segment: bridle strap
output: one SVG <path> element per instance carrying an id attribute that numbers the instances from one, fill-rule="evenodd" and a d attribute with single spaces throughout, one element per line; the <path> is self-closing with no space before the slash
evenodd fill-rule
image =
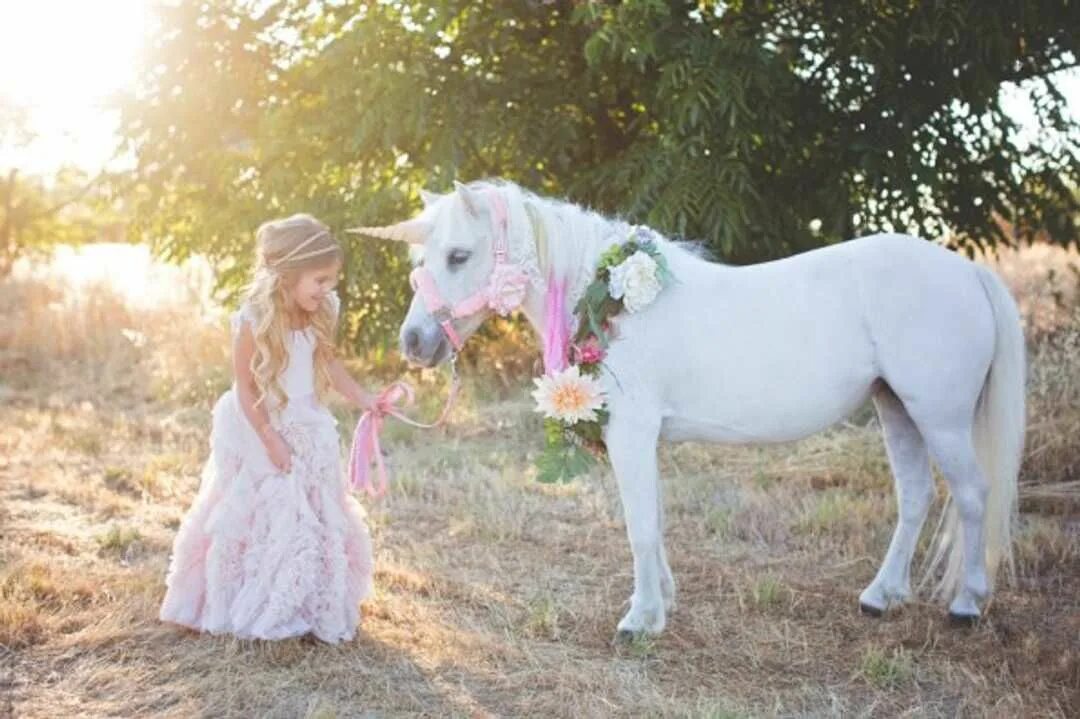
<path id="1" fill-rule="evenodd" d="M 508 209 L 504 198 L 496 189 L 492 189 L 488 193 L 492 218 L 492 227 L 494 234 L 494 251 L 496 264 L 505 264 L 508 251 Z"/>
<path id="2" fill-rule="evenodd" d="M 468 317 L 480 311 L 490 303 L 488 285 L 451 308 L 442 297 L 429 270 L 421 265 L 413 270 L 409 277 L 413 288 L 420 296 L 427 310 L 440 325 L 455 350 L 460 351 L 464 345 L 453 326 L 453 320 Z M 497 189 L 492 189 L 487 192 L 492 219 L 493 241 L 493 250 L 495 258 L 495 274 L 500 266 L 508 264 L 508 209 L 505 199 Z"/>

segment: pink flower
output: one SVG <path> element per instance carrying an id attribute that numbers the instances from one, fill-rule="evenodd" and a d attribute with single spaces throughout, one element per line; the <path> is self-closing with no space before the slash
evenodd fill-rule
<path id="1" fill-rule="evenodd" d="M 594 336 L 590 336 L 583 344 L 574 346 L 578 364 L 594 364 L 603 360 L 606 354 L 598 339 Z"/>
<path id="2" fill-rule="evenodd" d="M 528 288 L 529 276 L 516 265 L 506 264 L 496 264 L 489 281 L 487 292 L 489 306 L 497 313 L 502 316 L 508 315 L 520 306 L 524 300 Z"/>

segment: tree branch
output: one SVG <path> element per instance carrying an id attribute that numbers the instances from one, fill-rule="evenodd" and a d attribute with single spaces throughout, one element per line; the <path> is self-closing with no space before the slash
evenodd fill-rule
<path id="1" fill-rule="evenodd" d="M 107 174 L 102 171 L 70 197 L 47 208 L 37 213 L 30 215 L 25 218 L 25 223 L 28 223 L 43 219 L 59 212 L 66 207 L 77 202 L 87 195 Z"/>

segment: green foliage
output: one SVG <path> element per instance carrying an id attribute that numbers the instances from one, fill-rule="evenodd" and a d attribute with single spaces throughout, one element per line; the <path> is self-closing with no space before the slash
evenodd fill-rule
<path id="1" fill-rule="evenodd" d="M 121 221 L 104 190 L 102 177 L 90 178 L 82 171 L 68 167 L 62 168 L 49 177 L 22 174 L 18 166 L 0 166 L 0 279 L 8 274 L 18 258 L 44 254 L 57 244 L 75 244 L 120 233 Z M 26 109 L 0 98 L 0 148 L 23 148 L 34 141 Z"/>
<path id="2" fill-rule="evenodd" d="M 751 588 L 750 596 L 754 606 L 760 609 L 770 609 L 779 606 L 783 601 L 785 594 L 785 589 L 778 579 L 772 576 L 765 576 L 756 580 Z"/>
<path id="3" fill-rule="evenodd" d="M 236 291 L 248 276 L 254 228 L 268 217 L 305 209 L 336 228 L 397 221 L 419 208 L 418 189 L 447 190 L 453 180 L 498 176 L 675 234 L 703 240 L 729 262 L 764 260 L 878 230 L 909 230 L 935 238 L 952 229 L 957 243 L 1006 240 L 998 216 L 1023 235 L 1045 227 L 1061 243 L 1077 243 L 1075 182 L 1080 170 L 1080 135 L 1051 79 L 1052 72 L 1076 60 L 1080 6 L 1047 1 L 934 3 L 592 2 L 471 3 L 350 0 L 329 6 L 289 0 L 254 5 L 247 0 L 210 0 L 164 7 L 139 91 L 123 105 L 124 135 L 138 163 L 137 209 L 141 227 L 162 253 L 179 259 L 196 250 L 216 259 L 225 286 Z M 391 341 L 409 293 L 403 249 L 365 238 L 348 237 L 347 335 L 366 344 Z M 1028 82 L 1041 126 L 1063 138 L 1058 148 L 1021 147 L 1000 102 L 1002 82 Z"/>
<path id="4" fill-rule="evenodd" d="M 914 678 L 916 666 L 911 654 L 902 648 L 892 650 L 888 652 L 882 649 L 872 646 L 866 648 L 859 659 L 856 673 L 873 686 L 883 689 L 893 689 L 901 686 L 909 682 Z"/>
<path id="5" fill-rule="evenodd" d="M 57 244 L 74 244 L 121 235 L 122 222 L 105 189 L 102 175 L 92 178 L 74 167 L 63 167 L 48 177 L 24 174 L 18 166 L 0 166 L 0 277 L 8 276 L 17 258 L 41 256 Z M 0 97 L 0 148 L 24 148 L 34 141 L 26 108 Z"/>
<path id="6" fill-rule="evenodd" d="M 0 179 L 0 277 L 7 276 L 16 260 L 22 257 L 41 256 L 57 245 L 64 244 L 72 245 L 99 239 L 123 238 L 122 219 L 100 191 L 100 185 L 81 171 L 73 168 L 63 168 L 51 177 L 25 176 L 11 168 Z"/>
<path id="7" fill-rule="evenodd" d="M 575 440 L 566 436 L 566 430 L 558 421 L 549 419 L 545 423 L 545 448 L 536 461 L 537 480 L 543 483 L 567 482 L 578 476 L 587 472 L 596 464 L 595 458 Z"/>
<path id="8" fill-rule="evenodd" d="M 595 166 L 596 177 L 580 179 L 601 191 L 604 202 L 662 229 L 705 239 L 725 257 L 739 261 L 772 257 L 873 231 L 902 229 L 935 238 L 955 230 L 957 243 L 1008 240 L 994 215 L 1006 218 L 1024 234 L 1045 227 L 1061 243 L 1077 243 L 1075 182 L 1080 174 L 1080 146 L 1075 122 L 1062 115 L 1063 103 L 1048 76 L 1076 59 L 1080 8 L 1051 2 L 969 2 L 947 3 L 624 3 L 614 7 L 590 2 L 580 12 L 598 27 L 590 43 L 593 61 L 637 69 L 650 92 L 633 124 L 636 139 L 628 151 Z M 1062 136 L 1062 148 L 1025 147 L 1012 140 L 1015 128 L 1000 106 L 1000 84 L 1020 81 L 1030 82 L 1040 124 Z"/>
<path id="9" fill-rule="evenodd" d="M 100 550 L 105 553 L 126 554 L 142 540 L 142 536 L 138 530 L 132 527 L 123 527 L 112 524 L 107 531 L 97 536 L 96 540 Z"/>

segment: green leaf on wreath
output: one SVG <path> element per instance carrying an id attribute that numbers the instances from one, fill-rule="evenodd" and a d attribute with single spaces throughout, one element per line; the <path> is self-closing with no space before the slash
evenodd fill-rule
<path id="1" fill-rule="evenodd" d="M 564 443 L 560 445 L 548 445 L 535 463 L 538 471 L 537 480 L 543 483 L 569 482 L 576 477 L 587 472 L 596 461 L 589 454 L 575 445 Z"/>

